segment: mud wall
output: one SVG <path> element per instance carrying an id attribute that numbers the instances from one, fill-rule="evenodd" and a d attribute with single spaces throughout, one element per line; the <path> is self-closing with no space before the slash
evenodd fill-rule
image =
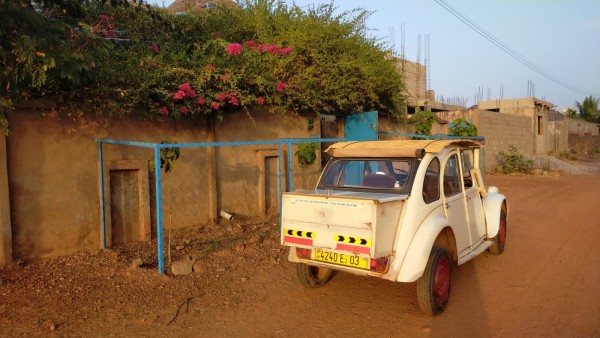
<path id="1" fill-rule="evenodd" d="M 252 112 L 252 119 L 245 114 L 234 115 L 215 125 L 214 136 L 204 124 L 189 122 L 124 120 L 82 117 L 71 119 L 55 114 L 42 115 L 40 111 L 23 110 L 12 112 L 9 116 L 12 133 L 6 140 L 7 173 L 10 196 L 10 215 L 12 235 L 12 254 L 16 259 L 60 255 L 83 249 L 101 247 L 101 232 L 99 154 L 96 138 L 104 138 L 157 143 L 166 140 L 181 143 L 214 141 L 269 140 L 281 137 L 307 137 L 319 130 L 307 131 L 307 118 L 292 114 L 282 117 L 266 112 Z M 172 174 L 162 174 L 163 202 L 163 225 L 177 228 L 197 226 L 214 220 L 216 210 L 227 209 L 243 215 L 260 215 L 268 207 L 278 211 L 277 200 L 266 200 L 269 191 L 273 192 L 275 179 L 271 177 L 265 182 L 265 171 L 276 176 L 276 146 L 246 147 L 224 149 L 196 148 L 181 148 L 181 157 L 176 161 Z M 149 162 L 153 157 L 153 149 L 127 146 L 104 145 L 104 159 L 108 189 L 105 193 L 111 212 L 107 215 L 114 231 L 119 223 L 140 220 L 141 228 L 121 235 L 130 237 L 119 240 L 144 240 L 144 231 L 155 234 L 154 203 L 154 174 L 149 169 Z M 300 168 L 294 163 L 294 183 L 297 188 L 304 180 L 315 182 L 315 177 L 302 179 Z M 261 203 L 258 185 L 261 181 L 264 191 Z M 268 167 L 257 165 L 266 159 Z M 119 235 L 118 230 L 108 236 Z"/>

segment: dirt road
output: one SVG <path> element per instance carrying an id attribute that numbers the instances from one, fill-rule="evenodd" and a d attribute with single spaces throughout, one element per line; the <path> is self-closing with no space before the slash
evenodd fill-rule
<path id="1" fill-rule="evenodd" d="M 272 222 L 227 226 L 217 229 L 189 232 L 178 235 L 175 242 L 185 248 L 174 254 L 194 253 L 202 259 L 202 272 L 178 277 L 158 276 L 153 266 L 155 246 L 143 242 L 108 251 L 86 252 L 57 259 L 26 263 L 0 272 L 0 336 L 38 336 L 44 334 L 59 336 L 188 336 L 211 337 L 502 337 L 561 336 L 600 337 L 600 175 L 582 175 L 553 178 L 525 176 L 488 176 L 488 184 L 496 185 L 509 199 L 510 210 L 506 251 L 501 256 L 482 255 L 455 269 L 450 305 L 441 316 L 431 317 L 421 314 L 417 304 L 414 284 L 403 284 L 339 273 L 324 288 L 308 290 L 302 287 L 295 278 L 295 271 L 277 241 L 277 225 Z M 129 268 L 130 261 L 138 257 L 149 263 L 146 268 Z"/>

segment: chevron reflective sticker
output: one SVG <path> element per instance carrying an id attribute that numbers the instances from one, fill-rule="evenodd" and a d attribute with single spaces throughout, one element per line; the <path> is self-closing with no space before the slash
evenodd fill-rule
<path id="1" fill-rule="evenodd" d="M 316 234 L 314 232 L 302 231 L 287 229 L 285 229 L 284 232 L 286 235 L 312 239 L 316 238 Z"/>
<path id="2" fill-rule="evenodd" d="M 337 235 L 334 236 L 337 242 L 353 244 L 353 245 L 357 245 L 370 247 L 371 245 L 371 240 L 366 239 L 347 236 Z"/>

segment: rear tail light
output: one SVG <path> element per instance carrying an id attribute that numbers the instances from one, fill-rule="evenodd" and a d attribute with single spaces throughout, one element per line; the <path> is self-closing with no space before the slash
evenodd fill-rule
<path id="1" fill-rule="evenodd" d="M 306 248 L 304 248 L 296 247 L 296 255 L 301 259 L 310 259 L 311 254 L 311 250 Z"/>
<path id="2" fill-rule="evenodd" d="M 371 259 L 370 262 L 370 269 L 371 271 L 383 273 L 387 270 L 388 260 L 388 258 L 378 258 L 376 259 Z"/>

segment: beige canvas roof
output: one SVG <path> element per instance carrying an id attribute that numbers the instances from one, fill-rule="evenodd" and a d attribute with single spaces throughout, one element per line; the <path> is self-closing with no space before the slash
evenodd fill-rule
<path id="1" fill-rule="evenodd" d="M 472 140 L 464 139 L 454 139 L 450 140 L 396 140 L 374 141 L 362 141 L 340 142 L 332 145 L 325 151 L 330 155 L 336 157 L 420 157 L 424 152 L 431 153 L 437 153 L 451 145 L 480 147 L 481 143 Z"/>

